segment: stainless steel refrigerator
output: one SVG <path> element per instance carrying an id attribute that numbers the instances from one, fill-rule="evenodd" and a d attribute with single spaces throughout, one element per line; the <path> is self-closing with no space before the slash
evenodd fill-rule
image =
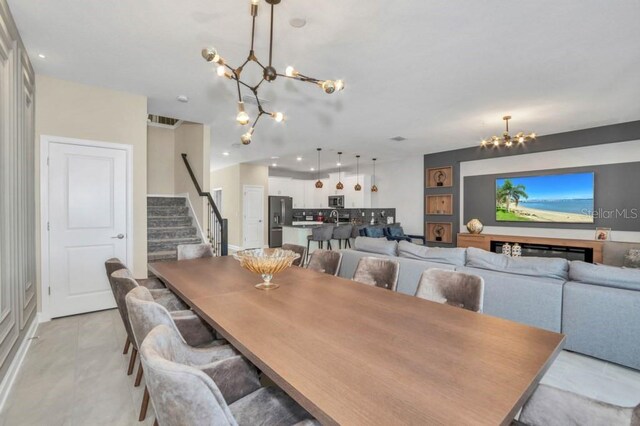
<path id="1" fill-rule="evenodd" d="M 283 225 L 292 225 L 293 215 L 292 198 L 285 196 L 269 196 L 269 248 L 281 247 L 283 242 Z"/>

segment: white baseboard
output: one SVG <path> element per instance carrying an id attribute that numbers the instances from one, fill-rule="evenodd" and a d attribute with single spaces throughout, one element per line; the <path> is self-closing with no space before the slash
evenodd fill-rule
<path id="1" fill-rule="evenodd" d="M 242 247 L 234 245 L 228 245 L 228 249 L 229 253 L 233 253 L 242 250 Z"/>
<path id="2" fill-rule="evenodd" d="M 0 411 L 4 410 L 3 409 L 12 387 L 18 374 L 32 341 L 31 339 L 35 336 L 40 320 L 40 314 L 37 314 L 29 327 L 24 338 L 21 343 L 0 385 Z"/>

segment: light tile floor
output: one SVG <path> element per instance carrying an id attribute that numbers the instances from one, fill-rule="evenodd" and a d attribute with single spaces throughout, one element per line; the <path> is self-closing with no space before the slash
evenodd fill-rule
<path id="1" fill-rule="evenodd" d="M 138 389 L 133 386 L 134 376 L 125 375 L 129 357 L 121 354 L 126 334 L 117 310 L 110 310 L 60 319 L 39 325 L 37 334 L 38 338 L 33 342 L 5 406 L 0 415 L 0 426 L 115 425 L 152 425 L 154 420 L 153 410 L 150 405 L 146 421 L 139 424 L 137 420 L 145 382 Z M 640 402 L 640 372 L 566 351 L 561 353 L 543 379 L 544 383 L 579 393 L 600 400 L 626 406 L 634 406 Z"/>

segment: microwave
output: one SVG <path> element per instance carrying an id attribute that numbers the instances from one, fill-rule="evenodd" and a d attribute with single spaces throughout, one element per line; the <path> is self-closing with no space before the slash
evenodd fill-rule
<path id="1" fill-rule="evenodd" d="M 334 196 L 329 196 L 328 199 L 328 207 L 331 208 L 344 208 L 344 195 L 336 195 Z"/>

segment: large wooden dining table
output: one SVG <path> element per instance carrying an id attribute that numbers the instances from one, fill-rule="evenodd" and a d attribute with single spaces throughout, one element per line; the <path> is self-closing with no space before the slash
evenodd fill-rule
<path id="1" fill-rule="evenodd" d="M 564 341 L 563 335 L 490 316 L 472 312 L 293 266 L 272 280 L 280 285 L 279 289 L 265 291 L 254 288 L 261 278 L 243 268 L 231 257 L 152 263 L 149 269 L 274 382 L 324 424 L 361 425 L 488 425 L 509 424 L 562 348 Z"/>

